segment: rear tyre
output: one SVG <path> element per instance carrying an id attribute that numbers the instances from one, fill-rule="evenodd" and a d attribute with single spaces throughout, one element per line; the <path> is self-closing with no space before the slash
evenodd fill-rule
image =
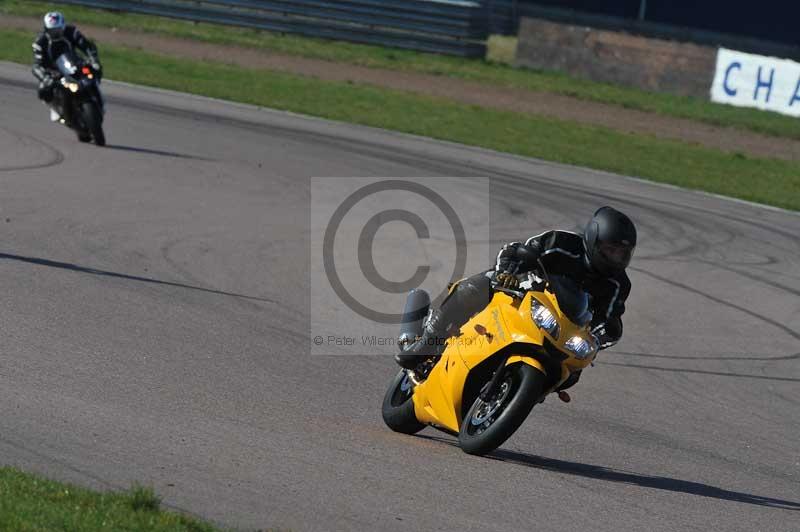
<path id="1" fill-rule="evenodd" d="M 406 434 L 415 434 L 426 426 L 417 420 L 414 410 L 412 384 L 405 370 L 401 370 L 392 381 L 384 397 L 382 408 L 383 419 L 387 426 L 394 431 Z"/>
<path id="2" fill-rule="evenodd" d="M 502 369 L 505 373 L 501 379 L 499 387 L 485 402 L 478 397 L 462 420 L 459 435 L 459 445 L 464 452 L 475 455 L 484 455 L 494 450 L 506 441 L 522 424 L 539 398 L 545 391 L 546 377 L 542 372 L 525 363 L 515 363 Z"/>
<path id="3" fill-rule="evenodd" d="M 94 140 L 96 145 L 105 147 L 106 141 L 102 125 L 102 115 L 99 109 L 95 103 L 90 101 L 82 104 L 82 110 L 85 122 L 88 130 Z"/>

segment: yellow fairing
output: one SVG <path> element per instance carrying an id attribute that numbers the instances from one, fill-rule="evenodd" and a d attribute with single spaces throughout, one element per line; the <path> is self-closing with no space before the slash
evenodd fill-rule
<path id="1" fill-rule="evenodd" d="M 424 423 L 430 424 L 453 431 L 458 432 L 460 424 L 460 413 L 463 388 L 469 369 L 454 351 L 449 346 L 440 362 L 434 367 L 426 380 L 415 388 L 413 399 L 417 419 Z"/>
<path id="2" fill-rule="evenodd" d="M 458 432 L 461 420 L 461 408 L 464 385 L 470 370 L 508 345 L 514 343 L 524 343 L 542 346 L 543 334 L 533 323 L 530 317 L 530 302 L 528 297 L 521 301 L 503 293 L 497 292 L 488 306 L 462 327 L 460 336 L 450 338 L 442 358 L 424 382 L 416 387 L 413 398 L 417 418 L 422 422 Z M 542 364 L 530 357 L 513 357 L 517 361 L 521 360 L 546 373 Z"/>
<path id="3" fill-rule="evenodd" d="M 566 354 L 570 354 L 563 345 L 573 336 L 587 337 L 587 326 L 578 326 L 565 317 L 558 304 L 555 296 L 549 292 L 537 292 L 526 295 L 526 301 L 530 298 L 535 298 L 540 302 L 546 305 L 556 317 L 560 327 L 559 340 L 550 339 L 553 344 Z M 591 356 L 584 359 L 579 359 L 571 355 L 563 362 L 564 368 L 567 372 L 564 376 L 564 380 L 572 372 L 589 366 L 596 356 L 596 352 Z M 526 308 L 530 309 L 530 300 Z"/>
<path id="4" fill-rule="evenodd" d="M 560 363 L 559 374 L 551 376 L 551 391 L 565 380 L 574 371 L 585 368 L 594 359 L 594 355 L 580 360 L 565 347 L 565 343 L 575 335 L 594 341 L 588 334 L 588 326 L 579 326 L 568 320 L 559 307 L 556 297 L 548 291 L 528 292 L 522 300 L 498 291 L 485 309 L 471 319 L 461 328 L 459 336 L 450 338 L 441 359 L 432 370 L 427 379 L 415 388 L 413 398 L 417 420 L 457 433 L 460 427 L 463 393 L 470 371 L 505 348 L 510 356 L 506 364 L 525 363 L 547 375 L 547 367 L 536 357 L 543 352 L 555 350 Z M 560 331 L 557 338 L 551 337 L 536 326 L 531 317 L 531 306 L 533 298 L 547 307 L 559 323 Z M 553 371 L 558 371 L 551 362 L 548 366 Z"/>
<path id="5" fill-rule="evenodd" d="M 545 374 L 548 374 L 544 367 L 539 360 L 532 357 L 516 356 L 512 356 L 506 361 L 506 366 L 516 363 L 524 363 L 530 365 Z"/>

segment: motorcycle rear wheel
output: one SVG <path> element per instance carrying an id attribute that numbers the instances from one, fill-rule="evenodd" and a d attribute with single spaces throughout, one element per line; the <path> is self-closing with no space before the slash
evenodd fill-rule
<path id="1" fill-rule="evenodd" d="M 421 430 L 426 426 L 417 420 L 414 410 L 414 406 L 412 398 L 413 394 L 413 388 L 405 370 L 401 370 L 392 381 L 384 397 L 382 408 L 382 413 L 383 419 L 387 426 L 394 431 L 406 434 L 415 434 Z"/>
<path id="2" fill-rule="evenodd" d="M 484 455 L 494 450 L 506 441 L 523 423 L 545 389 L 546 379 L 545 375 L 530 365 L 523 363 L 517 363 L 503 368 L 506 374 L 502 377 L 498 389 L 485 402 L 478 396 L 464 417 L 459 432 L 459 445 L 465 453 L 476 455 Z"/>

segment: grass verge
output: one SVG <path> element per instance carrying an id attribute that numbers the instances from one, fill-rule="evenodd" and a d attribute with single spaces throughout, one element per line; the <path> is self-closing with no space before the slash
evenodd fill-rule
<path id="1" fill-rule="evenodd" d="M 131 49 L 108 47 L 104 53 L 104 67 L 108 76 L 113 79 L 292 111 L 337 120 L 384 128 L 560 162 L 594 168 L 721 194 L 800 211 L 800 164 L 779 160 L 750 158 L 740 154 L 731 154 L 686 143 L 623 133 L 606 128 L 461 104 L 450 101 L 362 85 L 324 81 L 287 74 L 172 58 Z M 0 36 L 0 59 L 29 63 L 29 44 L 23 32 L 1 31 Z"/>
<path id="2" fill-rule="evenodd" d="M 506 64 L 511 53 L 506 39 L 496 39 L 497 44 L 490 52 L 491 62 L 421 53 L 381 47 L 315 39 L 291 35 L 282 35 L 254 30 L 183 21 L 151 16 L 112 12 L 50 2 L 23 0 L 0 0 L 0 13 L 40 16 L 49 9 L 60 8 L 69 19 L 80 24 L 92 24 L 199 40 L 213 43 L 244 46 L 288 54 L 372 67 L 441 75 L 508 87 L 556 93 L 583 99 L 718 125 L 754 131 L 770 135 L 800 139 L 800 122 L 796 118 L 759 110 L 720 105 L 702 99 L 650 92 L 576 78 L 563 74 L 515 68 Z"/>
<path id="3" fill-rule="evenodd" d="M 1 467 L 0 472 L 0 530 L 48 530 L 95 531 L 127 530 L 169 532 L 211 532 L 219 530 L 211 525 L 186 516 L 160 510 L 160 500 L 150 488 L 134 487 L 128 491 L 119 493 L 101 493 L 67 484 L 44 479 L 9 467 Z"/>

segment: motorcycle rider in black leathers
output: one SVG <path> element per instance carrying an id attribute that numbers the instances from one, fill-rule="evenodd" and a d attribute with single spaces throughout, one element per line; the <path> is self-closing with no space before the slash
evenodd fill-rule
<path id="1" fill-rule="evenodd" d="M 457 333 L 461 326 L 490 302 L 493 296 L 492 279 L 505 288 L 518 288 L 521 274 L 533 273 L 566 276 L 578 282 L 591 297 L 593 317 L 591 326 L 600 350 L 613 346 L 622 337 L 622 324 L 621 317 L 625 310 L 625 302 L 631 290 L 631 283 L 625 272 L 635 248 L 637 235 L 634 223 L 624 214 L 607 206 L 597 210 L 587 224 L 582 235 L 570 231 L 552 230 L 530 238 L 525 243 L 513 242 L 505 245 L 498 255 L 495 269 L 478 274 L 461 281 L 436 311 L 432 312 L 420 338 L 395 357 L 398 364 L 407 369 L 414 369 L 423 361 L 440 354 L 447 338 Z M 558 389 L 562 390 L 576 384 L 581 374 L 577 371 Z"/>
<path id="2" fill-rule="evenodd" d="M 32 71 L 34 76 L 39 80 L 38 95 L 39 99 L 48 104 L 52 101 L 56 82 L 60 75 L 56 67 L 55 62 L 59 56 L 65 53 L 72 53 L 79 49 L 88 59 L 99 83 L 102 76 L 102 69 L 98 57 L 98 51 L 94 43 L 85 38 L 75 26 L 66 24 L 63 15 L 59 12 L 49 12 L 43 17 L 44 28 L 32 44 L 34 59 Z M 62 117 L 68 122 L 71 117 Z"/>

